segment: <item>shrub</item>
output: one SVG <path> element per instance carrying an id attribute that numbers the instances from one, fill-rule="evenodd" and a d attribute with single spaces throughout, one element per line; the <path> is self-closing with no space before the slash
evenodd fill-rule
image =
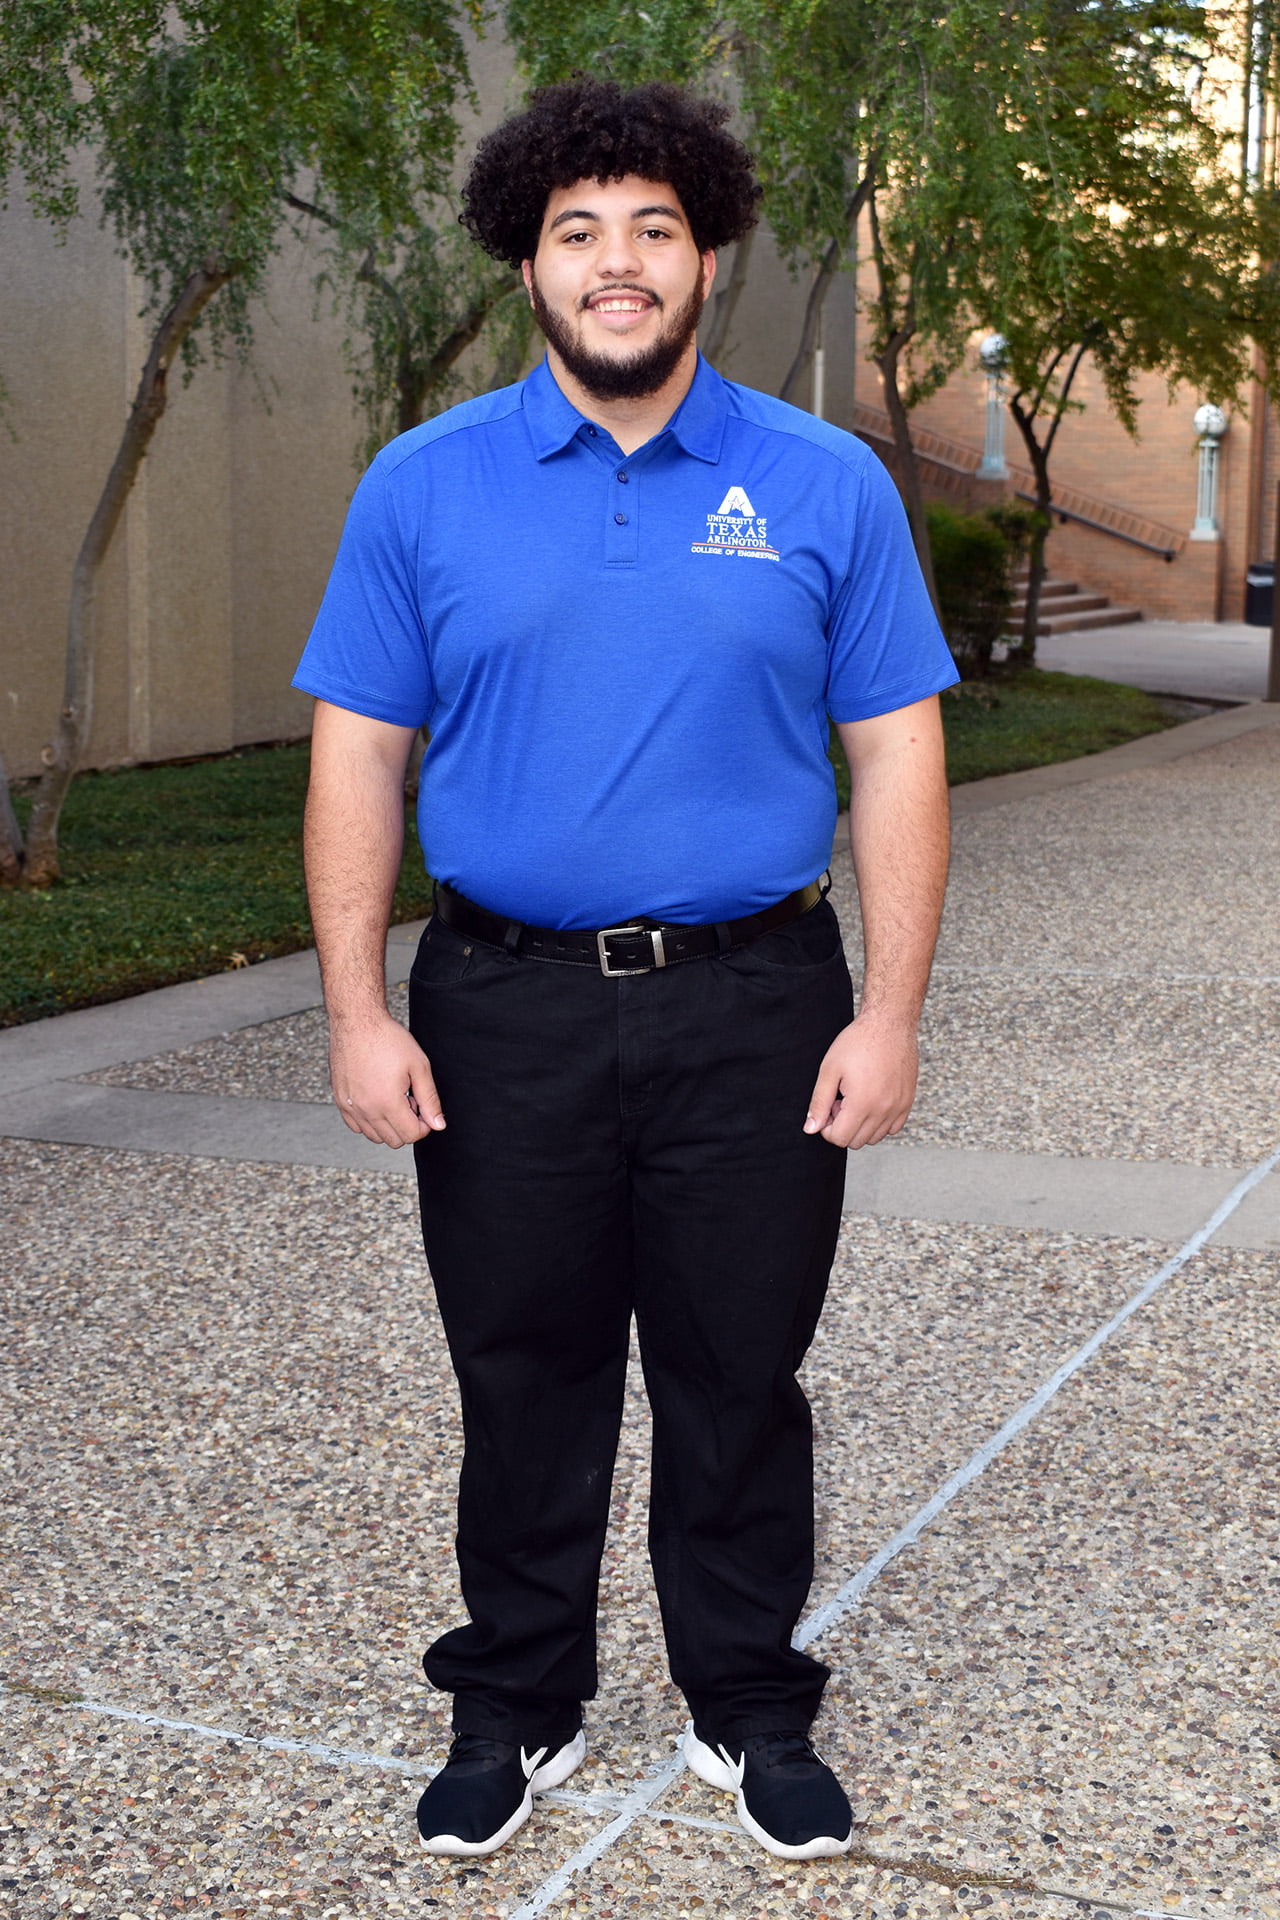
<path id="1" fill-rule="evenodd" d="M 978 513 L 965 513 L 942 503 L 929 503 L 926 513 L 944 634 L 963 679 L 981 678 L 990 671 L 992 650 L 1003 635 L 1014 598 L 1014 572 L 1027 544 L 1030 515 L 1018 507 L 995 506 Z"/>

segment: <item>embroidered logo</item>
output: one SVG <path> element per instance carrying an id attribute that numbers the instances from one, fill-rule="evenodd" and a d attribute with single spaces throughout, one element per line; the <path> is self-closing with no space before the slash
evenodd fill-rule
<path id="1" fill-rule="evenodd" d="M 767 518 L 757 515 L 744 488 L 735 485 L 728 488 L 716 512 L 708 514 L 705 539 L 692 543 L 692 553 L 729 558 L 739 557 L 779 560 L 781 555 L 768 541 Z"/>

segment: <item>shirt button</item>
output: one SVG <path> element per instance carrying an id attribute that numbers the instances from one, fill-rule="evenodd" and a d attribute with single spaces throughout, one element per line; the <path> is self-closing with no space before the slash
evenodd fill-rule
<path id="1" fill-rule="evenodd" d="M 629 480 L 629 476 L 627 472 L 621 470 L 616 473 L 616 479 L 623 484 L 627 484 Z"/>
<path id="2" fill-rule="evenodd" d="M 588 426 L 587 431 L 590 437 L 597 437 L 597 430 L 595 426 Z"/>
<path id="3" fill-rule="evenodd" d="M 614 516 L 615 523 L 620 526 L 627 524 L 627 515 L 618 511 Z"/>

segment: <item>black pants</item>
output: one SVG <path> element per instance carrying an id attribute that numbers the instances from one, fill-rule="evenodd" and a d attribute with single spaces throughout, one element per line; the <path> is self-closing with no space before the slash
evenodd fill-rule
<path id="1" fill-rule="evenodd" d="M 812 1439 L 809 1407 L 795 1376 L 817 1325 L 839 1227 L 845 1153 L 801 1131 L 816 1070 L 831 1039 L 852 1017 L 852 995 L 834 914 L 825 902 L 798 920 L 726 955 L 614 980 L 590 968 L 514 957 L 432 919 L 424 934 L 410 984 L 410 1026 L 432 1062 L 448 1126 L 416 1147 L 425 1247 L 460 1388 L 465 1444 L 459 1489 L 457 1552 L 469 1623 L 441 1636 L 423 1659 L 429 1680 L 454 1694 L 454 1728 L 505 1738 L 571 1736 L 596 1688 L 595 1613 L 633 1312 L 654 1424 L 649 1543 L 672 1675 L 702 1728 L 718 1738 L 809 1726 L 829 1671 L 789 1643 L 812 1578 Z"/>

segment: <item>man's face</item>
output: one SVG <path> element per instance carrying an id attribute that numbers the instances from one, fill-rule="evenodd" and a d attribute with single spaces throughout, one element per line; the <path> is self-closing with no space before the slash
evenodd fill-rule
<path id="1" fill-rule="evenodd" d="M 524 277 L 540 328 L 567 370 L 593 398 L 604 401 L 643 398 L 661 389 L 692 345 L 701 309 L 714 277 L 714 253 L 699 254 L 679 200 L 670 185 L 628 176 L 612 182 L 584 181 L 550 194 L 535 257 L 523 263 Z"/>

